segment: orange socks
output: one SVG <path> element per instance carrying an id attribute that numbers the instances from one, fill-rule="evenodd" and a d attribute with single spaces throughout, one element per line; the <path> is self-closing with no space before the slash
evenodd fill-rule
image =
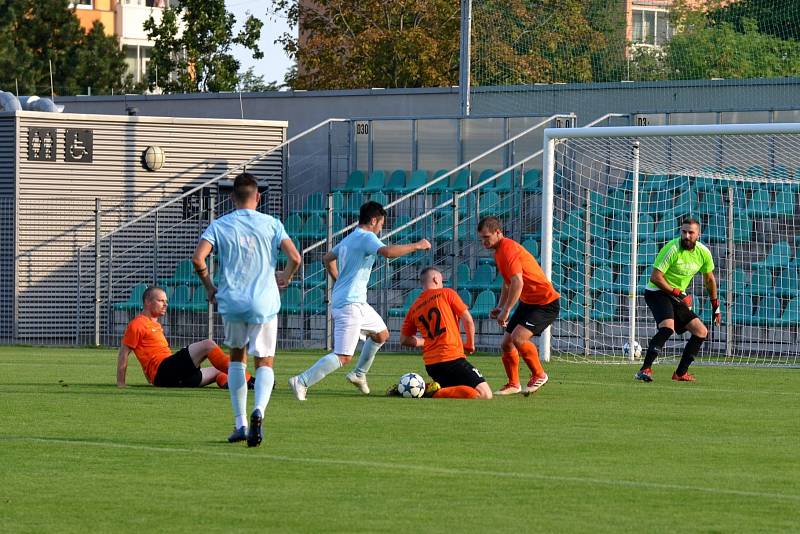
<path id="1" fill-rule="evenodd" d="M 520 386 L 518 365 L 519 367 L 519 354 L 515 347 L 511 352 L 503 352 L 502 357 L 502 362 L 508 379 L 508 383 L 513 385 Z"/>
<path id="2" fill-rule="evenodd" d="M 545 373 L 540 361 L 537 348 L 532 342 L 528 341 L 523 346 L 520 352 L 522 358 L 531 371 L 534 376 L 543 376 Z"/>
<path id="3" fill-rule="evenodd" d="M 220 374 L 217 378 L 217 384 L 223 387 L 219 382 L 220 376 L 224 376 L 224 383 L 227 384 L 227 373 L 230 362 L 230 358 L 217 345 L 207 356 L 213 367 L 220 371 Z M 251 376 L 249 372 L 245 371 L 245 378 L 248 382 Z"/>
<path id="4" fill-rule="evenodd" d="M 436 393 L 433 394 L 433 398 L 448 398 L 471 399 L 477 398 L 479 394 L 477 390 L 471 387 L 461 385 L 463 386 L 453 386 L 439 389 Z"/>
<path id="5" fill-rule="evenodd" d="M 220 372 L 216 377 L 215 381 L 219 388 L 223 389 L 227 387 L 228 381 L 228 375 L 225 373 Z"/>

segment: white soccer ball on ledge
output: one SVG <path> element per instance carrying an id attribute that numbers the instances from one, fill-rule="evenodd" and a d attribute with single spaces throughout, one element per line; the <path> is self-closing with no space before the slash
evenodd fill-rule
<path id="1" fill-rule="evenodd" d="M 638 342 L 634 341 L 633 344 L 633 349 L 634 359 L 638 359 L 641 358 L 642 351 L 642 347 Z M 625 342 L 622 348 L 624 356 L 629 356 L 630 352 L 630 346 L 629 342 Z"/>

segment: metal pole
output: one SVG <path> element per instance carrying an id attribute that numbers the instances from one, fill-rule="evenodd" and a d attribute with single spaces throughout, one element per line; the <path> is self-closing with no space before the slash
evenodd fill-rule
<path id="1" fill-rule="evenodd" d="M 592 304 L 592 294 L 590 289 L 591 281 L 591 216 L 592 212 L 591 199 L 591 190 L 588 186 L 585 190 L 585 202 L 586 208 L 584 222 L 584 269 L 583 286 L 585 293 L 584 303 L 583 326 L 584 356 L 588 357 L 590 348 L 589 344 L 590 334 L 590 327 Z"/>
<path id="2" fill-rule="evenodd" d="M 95 255 L 94 278 L 94 346 L 100 346 L 100 320 L 101 290 L 100 280 L 101 274 L 100 270 L 101 218 L 101 198 L 95 198 Z"/>
<path id="3" fill-rule="evenodd" d="M 82 262 L 81 264 L 82 249 L 77 246 L 77 277 L 78 281 L 76 295 L 76 322 L 75 345 L 79 347 L 80 343 L 81 317 L 81 301 L 82 293 L 81 295 L 82 277 Z"/>
<path id="4" fill-rule="evenodd" d="M 156 285 L 158 284 L 158 273 L 159 251 L 159 210 L 154 213 L 155 220 L 154 221 L 154 242 L 153 265 L 153 284 Z"/>
<path id="5" fill-rule="evenodd" d="M 452 280 L 452 289 L 459 290 L 457 268 L 459 241 L 459 227 L 460 223 L 459 219 L 458 202 L 459 195 L 457 191 L 452 194 L 453 208 L 453 228 L 451 254 Z"/>
<path id="6" fill-rule="evenodd" d="M 632 150 L 633 154 L 633 170 L 631 228 L 630 267 L 629 296 L 628 294 L 629 310 L 629 340 L 628 361 L 634 361 L 634 346 L 636 335 L 637 270 L 638 236 L 639 183 L 640 163 L 640 145 L 638 141 L 634 141 Z"/>
<path id="7" fill-rule="evenodd" d="M 112 301 L 113 275 L 112 268 L 114 251 L 113 240 L 113 235 L 109 240 L 108 248 L 107 271 L 106 305 L 107 315 L 107 333 L 113 332 L 113 324 Z"/>
<path id="8" fill-rule="evenodd" d="M 543 165 L 542 217 L 541 264 L 546 278 L 552 280 L 553 217 L 554 198 L 555 156 L 555 139 L 545 138 L 544 142 L 545 146 Z M 550 361 L 551 328 L 547 328 L 541 335 L 540 350 L 540 357 L 546 362 Z"/>
<path id="9" fill-rule="evenodd" d="M 734 212 L 734 189 L 733 185 L 728 185 L 728 219 L 727 224 L 728 228 L 727 251 L 727 256 L 726 260 L 727 266 L 726 312 L 726 357 L 730 358 L 732 356 L 733 342 L 733 308 L 734 290 L 733 285 L 735 261 L 734 256 L 734 226 L 733 222 Z"/>
<path id="10" fill-rule="evenodd" d="M 330 305 L 333 281 L 326 269 L 325 275 L 326 283 L 326 296 L 325 294 L 326 310 L 325 333 L 326 350 L 331 350 L 333 342 L 332 337 L 333 333 L 332 322 L 332 315 Z M 333 196 L 330 192 L 327 196 L 327 204 L 328 220 L 331 220 L 333 212 Z M 330 251 L 333 247 L 332 243 L 333 239 L 333 235 L 330 223 L 327 229 L 327 234 L 326 238 L 327 244 L 327 250 Z"/>
<path id="11" fill-rule="evenodd" d="M 471 27 L 472 5 L 471 0 L 461 0 L 461 20 L 460 43 L 460 81 L 459 85 L 460 101 L 460 109 L 462 117 L 466 117 L 470 115 L 470 106 L 471 50 L 470 46 L 471 38 Z"/>
<path id="12" fill-rule="evenodd" d="M 214 323 L 214 317 L 213 304 L 209 301 L 207 304 L 207 335 L 208 339 L 213 339 Z M 215 220 L 216 202 L 216 192 L 213 187 L 209 193 L 209 225 Z M 213 284 L 214 270 L 214 258 L 215 254 L 211 256 L 211 257 L 207 267 L 208 269 L 208 274 Z M 202 290 L 202 287 L 199 287 L 195 290 Z"/>

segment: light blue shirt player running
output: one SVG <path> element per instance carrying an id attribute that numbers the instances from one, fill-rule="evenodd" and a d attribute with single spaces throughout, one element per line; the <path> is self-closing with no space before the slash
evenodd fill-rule
<path id="1" fill-rule="evenodd" d="M 289 379 L 289 384 L 298 400 L 305 400 L 308 388 L 350 361 L 361 338 L 366 337 L 356 368 L 345 376 L 347 380 L 365 394 L 370 392 L 366 379 L 366 375 L 378 350 L 389 339 L 389 332 L 383 320 L 367 302 L 367 286 L 376 255 L 388 258 L 395 258 L 420 250 L 428 250 L 431 246 L 427 240 L 423 239 L 415 243 L 404 245 L 386 245 L 377 237 L 382 230 L 386 215 L 384 208 L 378 202 L 370 201 L 361 206 L 358 227 L 323 257 L 326 270 L 335 281 L 333 289 L 331 308 L 334 324 L 334 351 L 324 356 L 304 372 Z"/>
<path id="2" fill-rule="evenodd" d="M 216 297 L 219 312 L 225 320 L 253 324 L 266 323 L 279 313 L 281 302 L 275 276 L 277 257 L 281 242 L 290 239 L 279 219 L 250 209 L 239 209 L 212 222 L 200 238 L 208 241 L 218 254 L 221 269 Z"/>

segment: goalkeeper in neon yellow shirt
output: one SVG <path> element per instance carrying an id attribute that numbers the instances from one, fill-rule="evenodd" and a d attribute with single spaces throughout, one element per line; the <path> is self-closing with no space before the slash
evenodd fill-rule
<path id="1" fill-rule="evenodd" d="M 645 291 L 645 300 L 657 323 L 658 331 L 649 342 L 643 365 L 634 378 L 644 382 L 653 382 L 652 365 L 661 352 L 665 343 L 674 332 L 681 334 L 688 331 L 692 334 L 684 349 L 680 362 L 671 379 L 677 381 L 695 381 L 695 377 L 687 371 L 708 335 L 708 329 L 692 310 L 692 297 L 685 292 L 696 273 L 701 272 L 712 304 L 713 320 L 720 325 L 721 313 L 716 280 L 713 273 L 714 263 L 709 249 L 699 241 L 700 225 L 697 220 L 689 218 L 683 221 L 680 230 L 680 237 L 673 239 L 661 248 L 653 265 L 653 270 Z"/>

